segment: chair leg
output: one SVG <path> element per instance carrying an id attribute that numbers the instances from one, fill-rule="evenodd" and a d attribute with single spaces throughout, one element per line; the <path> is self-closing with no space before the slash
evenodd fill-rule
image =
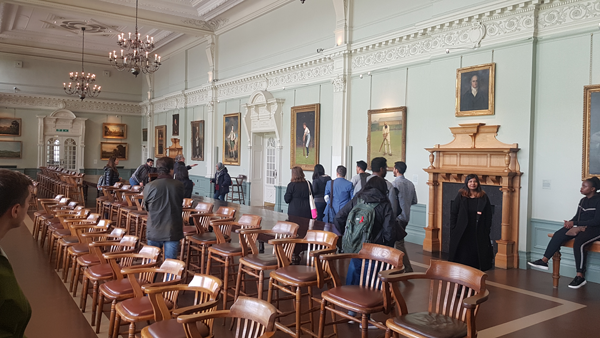
<path id="1" fill-rule="evenodd" d="M 98 306 L 96 322 L 96 326 L 95 333 L 98 334 L 100 329 L 101 324 L 101 320 L 103 312 L 104 302 L 104 296 L 101 292 L 99 295 L 98 304 Z"/>
<path id="2" fill-rule="evenodd" d="M 239 264 L 237 276 L 236 281 L 234 296 L 234 304 L 238 297 L 239 297 L 241 284 L 243 272 L 242 267 L 242 263 L 240 262 Z"/>
<path id="3" fill-rule="evenodd" d="M 73 297 L 75 297 L 77 293 L 78 285 L 79 281 L 79 277 L 82 272 L 83 268 L 78 263 L 77 266 L 76 271 L 74 271 L 75 275 L 74 277 L 74 281 L 72 287 L 73 288 L 72 293 Z M 83 285 L 83 281 L 82 279 L 82 283 Z"/>
<path id="4" fill-rule="evenodd" d="M 318 338 L 323 338 L 324 334 L 325 323 L 326 313 L 326 302 L 323 298 L 321 302 L 320 315 L 318 333 Z"/>
<path id="5" fill-rule="evenodd" d="M 113 332 L 116 319 L 116 307 L 117 301 L 118 300 L 114 299 L 113 300 L 111 303 L 111 307 L 109 319 L 109 328 L 108 337 L 111 337 Z"/>
<path id="6" fill-rule="evenodd" d="M 63 282 L 66 283 L 68 279 L 69 271 L 71 269 L 69 269 L 71 265 L 69 259 L 71 257 L 68 253 L 68 247 L 65 247 L 63 255 L 63 260 L 62 264 L 63 272 Z"/>
<path id="7" fill-rule="evenodd" d="M 69 287 L 69 292 L 73 292 L 74 285 L 75 283 L 76 269 L 79 269 L 79 267 L 77 263 L 77 257 L 75 256 L 74 255 L 71 259 L 71 272 L 72 270 L 71 277 Z"/>
<path id="8" fill-rule="evenodd" d="M 136 329 L 135 322 L 131 322 L 129 326 L 129 331 L 128 338 L 135 338 L 135 333 Z"/>
<path id="9" fill-rule="evenodd" d="M 229 257 L 225 257 L 225 265 L 224 270 L 222 295 L 223 297 L 223 309 L 227 309 L 228 288 L 229 284 Z M 225 325 L 225 319 L 222 324 Z M 210 257 L 209 258 L 209 264 L 210 262 Z M 209 255 L 210 256 L 210 252 Z"/>
<path id="10" fill-rule="evenodd" d="M 95 324 L 96 315 L 98 299 L 98 295 L 99 281 L 94 279 L 93 284 L 92 301 L 91 326 L 94 326 Z"/>
<path id="11" fill-rule="evenodd" d="M 82 312 L 85 312 L 87 299 L 87 296 L 89 288 L 89 280 L 84 274 L 83 280 L 82 291 L 80 305 Z"/>
<path id="12" fill-rule="evenodd" d="M 295 297 L 296 295 L 295 302 L 296 328 L 295 335 L 296 333 L 296 338 L 299 338 L 301 334 L 301 288 L 297 286 Z"/>
<path id="13" fill-rule="evenodd" d="M 362 316 L 361 322 L 362 326 L 361 334 L 361 338 L 368 338 L 368 319 L 367 314 L 363 313 Z"/>
<path id="14" fill-rule="evenodd" d="M 112 338 L 118 338 L 120 328 L 121 324 L 121 317 L 117 314 L 116 313 L 114 326 L 112 332 Z"/>

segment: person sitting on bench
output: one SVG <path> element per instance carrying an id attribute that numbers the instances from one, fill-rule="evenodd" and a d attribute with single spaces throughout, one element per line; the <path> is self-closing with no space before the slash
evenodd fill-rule
<path id="1" fill-rule="evenodd" d="M 583 251 L 586 246 L 600 239 L 600 196 L 597 192 L 600 188 L 600 179 L 593 177 L 583 181 L 579 192 L 585 196 L 581 199 L 575 216 L 569 221 L 565 220 L 562 228 L 555 232 L 548 245 L 542 258 L 528 263 L 532 267 L 545 270 L 548 270 L 548 261 L 560 248 L 564 243 L 574 238 L 574 243 L 573 247 L 576 265 L 577 275 L 569 285 L 569 288 L 577 289 L 586 284 L 586 281 L 584 277 L 586 260 L 586 256 Z"/>

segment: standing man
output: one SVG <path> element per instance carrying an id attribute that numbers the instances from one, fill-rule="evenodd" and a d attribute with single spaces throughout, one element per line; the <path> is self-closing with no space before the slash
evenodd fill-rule
<path id="1" fill-rule="evenodd" d="M 157 171 L 153 166 L 155 161 L 151 158 L 148 158 L 145 164 L 140 165 L 132 175 L 129 181 L 132 186 L 137 185 L 143 186 L 148 183 L 149 179 L 149 173 L 153 173 Z"/>
<path id="2" fill-rule="evenodd" d="M 387 123 L 388 122 L 384 122 L 384 125 L 382 129 L 382 133 L 383 141 L 382 143 L 384 152 L 383 153 L 384 157 L 386 154 L 391 156 L 392 154 L 391 150 L 390 135 L 390 129 Z"/>
<path id="3" fill-rule="evenodd" d="M 353 194 L 356 195 L 362 188 L 366 183 L 366 179 L 371 175 L 367 173 L 366 174 L 367 164 L 365 161 L 361 160 L 357 161 L 356 172 L 358 174 L 353 177 L 352 176 L 351 182 L 353 185 L 354 189 Z"/>
<path id="4" fill-rule="evenodd" d="M 488 95 L 484 91 L 480 90 L 479 85 L 479 75 L 472 75 L 470 81 L 470 88 L 462 94 L 460 104 L 460 111 L 484 110 L 488 109 Z"/>
<path id="5" fill-rule="evenodd" d="M 305 122 L 303 124 L 304 131 L 303 138 L 303 145 L 306 149 L 306 158 L 308 158 L 309 152 L 309 146 L 311 137 L 310 135 L 310 131 Z"/>
<path id="6" fill-rule="evenodd" d="M 184 192 L 184 187 L 183 183 L 177 180 L 173 179 L 174 160 L 168 157 L 162 157 L 157 160 L 157 167 L 158 175 L 157 179 L 147 184 L 143 192 L 145 209 L 148 211 L 147 230 L 148 245 L 155 246 L 163 249 L 165 258 L 177 259 L 180 245 L 180 241 L 183 237 L 183 227 L 182 208 Z"/>
<path id="7" fill-rule="evenodd" d="M 413 183 L 405 178 L 404 174 L 408 166 L 402 160 L 394 163 L 393 175 L 396 177 L 393 183 L 398 192 L 397 196 L 399 204 L 402 210 L 396 219 L 396 222 L 401 229 L 397 229 L 398 238 L 394 246 L 395 248 L 400 250 L 405 253 L 403 263 L 405 268 L 405 272 L 413 272 L 413 270 L 405 248 L 404 238 L 406 235 L 406 227 L 409 222 L 411 205 L 417 204 L 417 200 L 416 191 Z"/>
<path id="8" fill-rule="evenodd" d="M 371 162 L 371 167 L 373 174 L 367 177 L 367 181 L 376 176 L 378 176 L 384 179 L 387 173 L 387 160 L 383 157 L 375 157 Z M 394 218 L 395 220 L 402 211 L 398 202 L 397 191 L 392 183 L 386 180 L 385 181 L 388 191 L 388 197 L 390 201 L 393 212 Z"/>
<path id="9" fill-rule="evenodd" d="M 336 179 L 329 181 L 326 185 L 324 199 L 328 203 L 325 209 L 323 221 L 327 223 L 333 223 L 335 216 L 354 196 L 353 186 L 351 182 L 345 179 L 347 171 L 346 167 L 339 165 L 336 170 L 337 175 Z"/>
<path id="10" fill-rule="evenodd" d="M 197 164 L 187 165 L 186 167 L 185 161 L 185 157 L 181 154 L 180 154 L 175 157 L 174 170 L 174 172 L 178 171 L 176 170 L 178 166 L 185 166 L 187 170 L 189 170 L 193 167 L 197 166 Z"/>

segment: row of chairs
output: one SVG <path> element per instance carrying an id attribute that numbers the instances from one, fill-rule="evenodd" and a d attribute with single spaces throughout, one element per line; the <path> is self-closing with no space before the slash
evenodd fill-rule
<path id="1" fill-rule="evenodd" d="M 84 180 L 85 174 L 76 172 L 53 166 L 47 167 L 40 167 L 40 171 L 37 175 L 37 180 L 38 184 L 37 191 L 41 197 L 47 198 L 60 194 L 79 202 L 85 205 L 84 186 Z"/>

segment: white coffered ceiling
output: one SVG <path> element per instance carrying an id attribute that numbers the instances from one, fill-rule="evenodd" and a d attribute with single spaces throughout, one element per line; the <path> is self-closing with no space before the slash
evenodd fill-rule
<path id="1" fill-rule="evenodd" d="M 118 48 L 117 43 L 117 34 L 135 31 L 135 0 L 0 0 L 0 52 L 26 55 L 47 56 L 70 59 L 81 52 L 81 27 L 86 27 L 86 39 L 85 46 L 86 60 L 99 63 L 108 58 L 108 53 Z M 138 29 L 142 36 L 149 35 L 154 37 L 157 52 L 165 55 L 189 43 L 197 42 L 208 35 L 228 30 L 293 0 L 139 0 Z"/>

